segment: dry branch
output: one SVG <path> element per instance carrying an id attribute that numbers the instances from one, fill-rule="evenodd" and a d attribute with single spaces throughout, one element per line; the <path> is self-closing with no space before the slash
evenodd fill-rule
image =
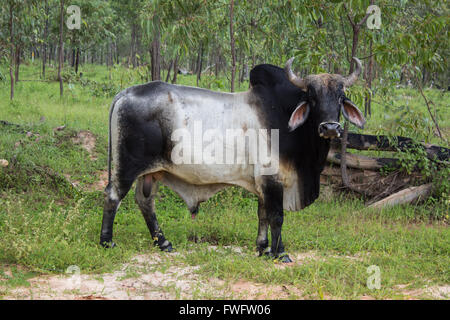
<path id="1" fill-rule="evenodd" d="M 432 184 L 431 183 L 423 185 L 416 187 L 412 187 L 404 189 L 368 206 L 371 208 L 382 208 L 388 206 L 392 206 L 400 204 L 412 203 L 418 201 L 422 200 L 428 196 L 431 192 L 432 188 Z"/>
<path id="2" fill-rule="evenodd" d="M 17 124 L 9 122 L 4 120 L 0 120 L 0 126 L 7 126 L 14 127 L 16 131 L 23 133 L 29 132 L 28 131 L 24 129 L 24 126 Z"/>
<path id="3" fill-rule="evenodd" d="M 375 158 L 359 155 L 348 153 L 346 153 L 346 164 L 348 167 L 360 169 L 372 170 L 376 170 L 380 169 L 385 166 L 389 166 L 396 167 L 398 166 L 398 160 L 393 158 Z M 340 165 L 341 163 L 341 154 L 332 149 L 328 152 L 327 160 L 328 162 Z"/>
<path id="4" fill-rule="evenodd" d="M 406 151 L 416 146 L 411 138 L 399 136 L 395 137 L 396 142 L 390 141 L 388 137 L 382 135 L 378 136 L 374 135 L 358 134 L 349 132 L 347 140 L 347 148 L 362 150 L 394 151 Z M 450 160 L 450 149 L 436 145 L 426 144 L 421 144 L 430 159 L 436 158 L 441 161 L 446 161 Z M 333 139 L 332 146 L 335 149 L 340 149 L 341 145 L 341 139 Z"/>

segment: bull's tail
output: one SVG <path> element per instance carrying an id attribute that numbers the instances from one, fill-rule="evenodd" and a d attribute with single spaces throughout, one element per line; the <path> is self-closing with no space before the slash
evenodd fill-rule
<path id="1" fill-rule="evenodd" d="M 123 95 L 124 94 L 120 93 L 115 96 L 115 97 L 111 105 L 109 115 L 109 125 L 108 146 L 108 187 L 111 183 L 112 171 L 112 143 L 111 122 L 112 116 L 114 109 L 114 108 L 117 102 Z"/>

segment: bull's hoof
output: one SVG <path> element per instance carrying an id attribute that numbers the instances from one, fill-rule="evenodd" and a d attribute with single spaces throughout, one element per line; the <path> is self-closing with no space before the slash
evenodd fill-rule
<path id="1" fill-rule="evenodd" d="M 280 254 L 273 259 L 277 262 L 285 263 L 289 263 L 293 262 L 290 258 L 288 254 L 286 253 L 282 253 Z"/>
<path id="2" fill-rule="evenodd" d="M 172 246 L 172 244 L 170 242 L 166 240 L 162 245 L 158 245 L 161 251 L 166 252 L 171 252 L 175 250 Z"/>
<path id="3" fill-rule="evenodd" d="M 258 248 L 259 253 L 259 257 L 273 258 L 273 255 L 272 255 L 270 247 L 265 247 L 267 248 L 262 249 L 264 248 Z"/>
<path id="4" fill-rule="evenodd" d="M 279 254 L 275 255 L 271 252 L 270 248 L 267 248 L 262 254 L 260 251 L 260 258 L 261 256 L 272 259 L 274 262 L 279 263 L 289 263 L 293 262 L 290 258 L 288 254 L 284 252 Z"/>
<path id="5" fill-rule="evenodd" d="M 161 251 L 166 252 L 172 252 L 176 250 L 171 246 L 173 245 L 170 245 L 164 248 L 161 248 Z"/>
<path id="6" fill-rule="evenodd" d="M 100 241 L 100 245 L 104 248 L 113 248 L 117 246 L 113 241 Z"/>

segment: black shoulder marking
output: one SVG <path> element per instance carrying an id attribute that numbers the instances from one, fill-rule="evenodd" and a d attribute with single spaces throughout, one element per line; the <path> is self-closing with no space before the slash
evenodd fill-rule
<path id="1" fill-rule="evenodd" d="M 287 125 L 291 114 L 299 103 L 307 100 L 307 94 L 290 82 L 283 69 L 269 64 L 263 64 L 253 68 L 250 73 L 250 82 L 252 86 L 252 92 L 259 98 L 261 111 L 265 116 L 270 127 L 279 129 L 280 139 L 280 156 L 294 162 L 299 179 L 302 204 L 302 208 L 312 204 L 319 195 L 320 183 L 320 174 L 324 167 L 329 148 L 329 141 L 320 138 L 317 132 L 318 120 L 316 112 L 311 112 L 306 122 L 301 126 L 292 132 L 289 132 Z"/>

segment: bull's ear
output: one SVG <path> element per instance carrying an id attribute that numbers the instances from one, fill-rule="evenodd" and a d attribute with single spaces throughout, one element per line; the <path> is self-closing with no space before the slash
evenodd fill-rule
<path id="1" fill-rule="evenodd" d="M 365 125 L 366 121 L 361 111 L 354 105 L 352 101 L 345 99 L 343 103 L 342 113 L 345 118 L 350 122 L 358 127 L 362 129 Z"/>
<path id="2" fill-rule="evenodd" d="M 305 100 L 298 105 L 292 114 L 289 121 L 288 126 L 290 131 L 294 130 L 305 122 L 309 114 L 310 110 L 308 103 Z"/>

